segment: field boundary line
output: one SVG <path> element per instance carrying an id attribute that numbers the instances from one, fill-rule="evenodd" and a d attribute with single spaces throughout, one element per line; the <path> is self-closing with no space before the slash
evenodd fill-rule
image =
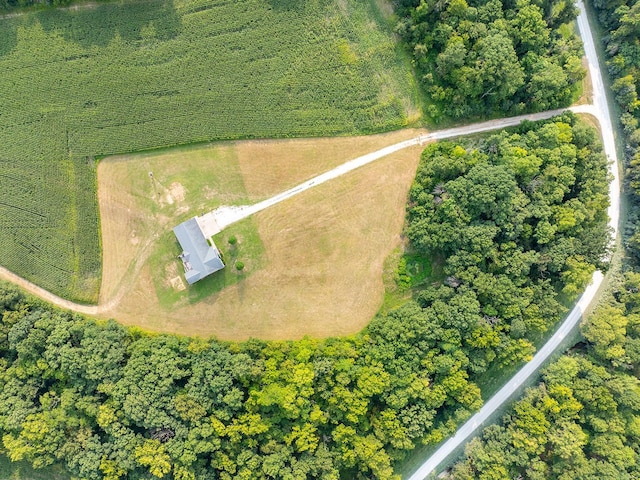
<path id="1" fill-rule="evenodd" d="M 403 149 L 436 141 L 501 129 L 516 126 L 525 121 L 536 121 L 548 119 L 567 111 L 590 114 L 598 118 L 597 109 L 591 105 L 580 105 L 566 108 L 491 120 L 426 133 L 382 148 L 348 161 L 330 170 L 294 187 L 253 205 L 231 206 L 222 206 L 200 217 L 206 235 L 212 236 L 230 225 L 312 188 L 320 185 Z M 4 267 L 0 266 L 0 278 L 15 284 L 32 294 L 59 307 L 79 313 L 94 315 L 106 313 L 115 308 L 123 297 L 130 282 L 123 282 L 112 299 L 99 300 L 98 305 L 84 305 L 67 300 L 17 275 Z M 134 277 L 142 269 L 146 256 L 138 259 L 133 269 Z M 143 248 L 147 250 L 153 242 L 151 242 Z"/>

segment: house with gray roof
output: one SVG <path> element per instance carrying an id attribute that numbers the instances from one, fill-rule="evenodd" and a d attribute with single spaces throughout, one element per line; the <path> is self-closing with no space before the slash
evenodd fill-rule
<path id="1" fill-rule="evenodd" d="M 183 250 L 179 257 L 182 260 L 185 272 L 185 278 L 190 285 L 205 277 L 217 271 L 221 270 L 225 266 L 221 258 L 220 253 L 211 239 L 208 241 L 205 237 L 199 224 L 196 216 L 180 224 L 173 229 L 175 235 Z"/>

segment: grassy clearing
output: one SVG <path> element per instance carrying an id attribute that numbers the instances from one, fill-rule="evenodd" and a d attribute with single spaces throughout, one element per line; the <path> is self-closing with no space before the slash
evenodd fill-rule
<path id="1" fill-rule="evenodd" d="M 392 310 L 401 306 L 410 299 L 424 285 L 431 282 L 441 280 L 441 272 L 438 263 L 432 266 L 432 260 L 410 252 L 405 251 L 404 249 L 398 248 L 391 253 L 384 262 L 383 281 L 385 288 L 385 292 L 384 301 L 382 307 L 383 312 Z"/>
<path id="2" fill-rule="evenodd" d="M 172 231 L 168 231 L 159 238 L 158 247 L 150 258 L 149 262 L 159 304 L 164 309 L 172 310 L 190 304 L 196 303 L 206 298 L 217 294 L 226 287 L 233 285 L 244 280 L 254 272 L 260 269 L 265 264 L 264 249 L 253 220 L 248 218 L 231 226 L 214 237 L 214 241 L 221 253 L 226 266 L 223 270 L 207 277 L 190 286 L 183 280 L 183 268 L 182 263 L 177 257 L 182 251 Z M 233 245 L 228 242 L 232 235 L 238 241 Z M 239 271 L 235 266 L 237 262 L 241 262 L 244 267 Z"/>
<path id="3" fill-rule="evenodd" d="M 126 284 L 135 279 L 136 260 L 142 257 L 152 255 L 152 263 L 161 264 L 163 258 L 173 264 L 179 252 L 172 231 L 173 226 L 187 219 L 206 212 L 223 204 L 231 205 L 248 203 L 253 200 L 246 193 L 236 150 L 231 144 L 219 144 L 215 146 L 200 146 L 193 148 L 176 148 L 160 152 L 154 152 L 131 156 L 118 156 L 105 159 L 99 165 L 99 193 L 103 240 L 103 256 L 102 301 L 110 299 Z M 163 273 L 159 276 L 164 279 L 167 274 Z"/>
<path id="4" fill-rule="evenodd" d="M 35 469 L 27 462 L 12 462 L 5 456 L 0 453 L 0 479 L 5 480 L 70 480 L 69 475 L 65 473 L 63 469 L 59 467 L 48 467 L 41 469 Z"/>
<path id="5" fill-rule="evenodd" d="M 399 128 L 420 118 L 418 94 L 405 56 L 401 55 L 387 22 L 381 16 L 375 2 L 253 0 L 242 2 L 187 0 L 152 0 L 141 2 L 101 3 L 91 8 L 35 11 L 0 20 L 0 135 L 4 143 L 0 158 L 3 188 L 0 194 L 0 257 L 5 267 L 54 292 L 77 301 L 94 302 L 97 298 L 100 275 L 100 247 L 93 158 L 97 156 L 220 139 L 358 134 Z"/>
<path id="6" fill-rule="evenodd" d="M 419 147 L 403 151 L 306 192 L 229 228 L 214 238 L 229 267 L 188 289 L 170 280 L 182 277 L 182 267 L 176 257 L 180 250 L 170 230 L 176 223 L 224 203 L 250 203 L 279 192 L 357 156 L 417 135 L 418 131 L 408 130 L 388 134 L 351 138 L 315 139 L 236 142 L 105 159 L 99 166 L 99 186 L 105 260 L 102 292 L 116 293 L 125 284 L 123 301 L 105 316 L 150 330 L 216 336 L 226 339 L 267 338 L 299 338 L 306 334 L 319 337 L 357 332 L 369 321 L 382 304 L 384 289 L 381 279 L 385 256 L 399 246 L 407 194 L 419 157 Z M 153 170 L 155 180 L 169 191 L 182 190 L 184 195 L 170 203 L 164 190 L 154 197 L 148 171 Z M 246 266 L 240 273 L 233 267 L 238 260 Z M 227 241 L 231 235 L 238 240 L 234 247 Z"/>

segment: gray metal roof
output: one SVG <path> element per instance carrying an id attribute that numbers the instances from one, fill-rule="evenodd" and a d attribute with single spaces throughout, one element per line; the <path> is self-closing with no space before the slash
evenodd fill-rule
<path id="1" fill-rule="evenodd" d="M 216 247 L 209 245 L 200 228 L 195 217 L 176 226 L 173 230 L 184 252 L 180 256 L 183 262 L 185 269 L 185 277 L 188 283 L 192 284 L 201 279 L 223 268 L 224 264 Z"/>

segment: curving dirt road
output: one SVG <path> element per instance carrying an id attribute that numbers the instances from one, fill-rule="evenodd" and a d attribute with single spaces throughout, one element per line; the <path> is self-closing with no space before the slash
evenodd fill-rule
<path id="1" fill-rule="evenodd" d="M 384 148 L 349 161 L 295 187 L 256 204 L 237 207 L 222 207 L 205 215 L 205 223 L 211 236 L 229 225 L 314 187 L 402 149 L 436 140 L 456 137 L 514 126 L 525 120 L 543 120 L 562 113 L 565 109 L 500 119 L 432 132 Z M 558 330 L 527 364 L 467 422 L 411 475 L 409 480 L 422 480 L 433 473 L 444 460 L 482 426 L 485 421 L 512 396 L 525 381 L 538 370 L 541 365 L 581 319 L 583 313 L 593 300 L 604 276 L 599 271 L 594 274 L 592 282 Z M 578 25 L 583 41 L 594 92 L 594 105 L 582 105 L 569 108 L 572 112 L 591 114 L 597 119 L 601 126 L 604 150 L 611 163 L 611 172 L 614 178 L 610 185 L 609 223 L 616 238 L 618 231 L 620 200 L 619 169 L 610 115 L 593 39 L 582 0 L 576 2 L 580 10 Z M 122 287 L 112 299 L 94 306 L 78 304 L 64 299 L 16 275 L 5 268 L 0 266 L 0 277 L 18 285 L 30 293 L 60 307 L 80 313 L 94 315 L 110 311 L 120 300 L 124 292 Z"/>

